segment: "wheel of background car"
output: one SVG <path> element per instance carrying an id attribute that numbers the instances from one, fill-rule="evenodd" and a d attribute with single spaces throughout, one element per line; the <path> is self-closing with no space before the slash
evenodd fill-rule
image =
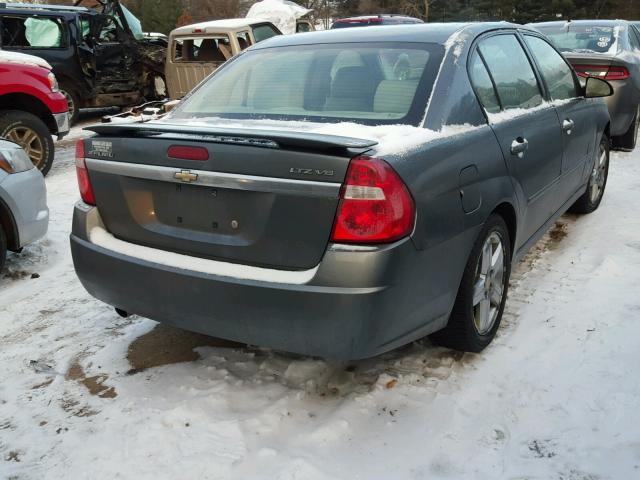
<path id="1" fill-rule="evenodd" d="M 463 351 L 480 352 L 492 341 L 500 324 L 507 295 L 511 266 L 511 256 L 510 237 L 506 223 L 500 215 L 492 214 L 485 224 L 473 247 L 467 263 L 452 312 L 447 325 L 444 329 L 431 335 L 432 339 L 441 345 Z"/>
<path id="2" fill-rule="evenodd" d="M 38 117 L 30 113 L 19 110 L 12 110 L 4 112 L 0 116 L 0 136 L 20 145 L 29 156 L 35 166 L 46 176 L 51 167 L 54 159 L 54 145 L 52 137 L 45 123 Z"/>
<path id="3" fill-rule="evenodd" d="M 604 134 L 601 139 L 599 147 L 596 154 L 585 193 L 574 203 L 570 209 L 572 213 L 587 214 L 593 212 L 599 207 L 603 197 L 608 177 L 609 161 L 610 148 L 609 147 L 609 140 Z"/>
<path id="4" fill-rule="evenodd" d="M 0 223 L 0 272 L 2 271 L 6 257 L 7 249 L 6 235 L 5 234 L 2 226 Z"/>
<path id="5" fill-rule="evenodd" d="M 70 125 L 73 125 L 77 121 L 79 114 L 79 97 L 74 88 L 73 88 L 65 83 L 61 83 L 60 90 L 67 100 L 68 109 L 69 113 L 69 117 Z"/>

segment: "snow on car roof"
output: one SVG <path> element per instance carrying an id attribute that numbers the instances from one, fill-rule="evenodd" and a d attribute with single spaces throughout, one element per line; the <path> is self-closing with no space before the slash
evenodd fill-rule
<path id="1" fill-rule="evenodd" d="M 266 22 L 266 20 L 258 18 L 238 18 L 234 19 L 229 19 L 209 21 L 184 26 L 174 29 L 171 33 L 172 35 L 193 34 L 195 29 L 199 29 L 203 31 L 196 33 L 206 33 L 224 31 L 231 31 Z"/>

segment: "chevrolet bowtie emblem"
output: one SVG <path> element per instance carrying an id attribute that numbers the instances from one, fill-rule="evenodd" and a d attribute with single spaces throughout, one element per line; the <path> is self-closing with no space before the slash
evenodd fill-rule
<path id="1" fill-rule="evenodd" d="M 192 182 L 197 180 L 198 176 L 197 174 L 194 174 L 187 170 L 183 170 L 174 174 L 174 178 L 183 182 L 188 183 Z"/>

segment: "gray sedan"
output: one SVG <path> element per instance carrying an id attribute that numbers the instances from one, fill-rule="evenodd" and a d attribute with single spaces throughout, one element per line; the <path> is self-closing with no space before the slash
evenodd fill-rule
<path id="1" fill-rule="evenodd" d="M 40 171 L 36 169 L 29 158 L 21 147 L 11 142 L 0 139 L 0 271 L 3 266 L 6 258 L 7 250 L 17 251 L 28 244 L 44 236 L 48 227 L 49 213 L 46 202 L 46 189 L 44 179 Z"/>
<path id="2" fill-rule="evenodd" d="M 489 24 L 434 24 L 344 29 L 273 38 L 252 47 L 221 68 L 180 103 L 168 117 L 149 123 L 92 126 L 95 136 L 78 142 L 76 163 L 82 201 L 75 206 L 71 245 L 76 272 L 88 292 L 125 314 L 134 313 L 206 334 L 298 353 L 345 359 L 376 355 L 430 334 L 438 343 L 461 350 L 480 351 L 493 340 L 504 309 L 512 266 L 567 209 L 588 214 L 600 205 L 607 179 L 610 135 L 609 112 L 600 97 L 612 94 L 608 82 L 590 77 L 583 88 L 565 59 L 535 30 L 504 23 Z"/>
<path id="3" fill-rule="evenodd" d="M 640 119 L 640 35 L 637 29 L 632 23 L 622 20 L 581 20 L 566 22 L 548 22 L 530 25 L 546 35 L 571 63 L 579 76 L 585 78 L 592 76 L 609 81 L 614 89 L 614 94 L 607 99 L 611 120 L 612 147 L 617 150 L 630 151 L 635 147 Z"/>

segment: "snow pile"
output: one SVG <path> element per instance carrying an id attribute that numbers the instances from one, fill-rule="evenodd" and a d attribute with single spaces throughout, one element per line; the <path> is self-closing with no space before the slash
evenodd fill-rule
<path id="1" fill-rule="evenodd" d="M 52 69 L 51 65 L 45 60 L 41 58 L 32 55 L 15 52 L 0 50 L 0 63 L 10 63 L 21 64 L 31 66 L 37 66 L 46 68 L 50 70 Z"/>
<path id="2" fill-rule="evenodd" d="M 259 18 L 269 21 L 278 27 L 283 34 L 292 34 L 296 33 L 296 23 L 297 19 L 312 11 L 291 1 L 285 0 L 262 0 L 252 5 L 247 13 L 246 18 Z"/>

